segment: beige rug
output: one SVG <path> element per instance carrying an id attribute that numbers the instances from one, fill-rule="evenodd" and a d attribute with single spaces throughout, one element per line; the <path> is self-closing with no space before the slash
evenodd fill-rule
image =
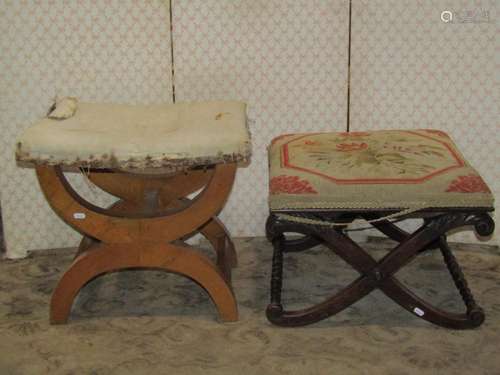
<path id="1" fill-rule="evenodd" d="M 217 322 L 215 309 L 204 291 L 190 281 L 179 276 L 156 271 L 131 271 L 114 273 L 94 280 L 82 290 L 72 312 L 72 319 L 68 325 L 52 326 L 48 325 L 48 304 L 53 287 L 72 259 L 72 251 L 59 250 L 39 252 L 24 260 L 0 262 L 0 374 L 341 374 L 500 374 L 500 259 L 498 247 L 455 245 L 456 253 L 478 301 L 486 311 L 487 320 L 479 329 L 468 331 L 454 331 L 438 328 L 409 314 L 379 292 L 375 292 L 342 313 L 318 324 L 303 328 L 285 329 L 270 325 L 264 315 L 268 294 L 271 248 L 263 238 L 237 240 L 240 265 L 234 272 L 234 284 L 239 302 L 241 319 L 238 323 L 222 324 Z M 286 256 L 285 298 L 291 306 L 299 306 L 302 301 L 311 302 L 318 301 L 356 277 L 349 267 L 325 248 L 315 248 L 304 253 Z M 437 252 L 421 256 L 397 276 L 420 294 L 444 307 L 458 308 L 460 300 Z M 375 257 L 383 255 L 391 242 L 372 241 L 367 246 Z"/>

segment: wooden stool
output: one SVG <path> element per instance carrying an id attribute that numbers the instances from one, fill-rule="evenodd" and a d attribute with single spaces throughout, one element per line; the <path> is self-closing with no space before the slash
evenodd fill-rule
<path id="1" fill-rule="evenodd" d="M 494 223 L 488 212 L 493 210 L 493 198 L 489 189 L 479 175 L 465 160 L 447 134 L 434 130 L 394 131 L 306 134 L 290 134 L 276 138 L 270 148 L 270 214 L 266 227 L 267 236 L 274 246 L 271 286 L 271 302 L 267 309 L 267 317 L 272 323 L 283 326 L 301 326 L 317 322 L 341 311 L 377 288 L 411 313 L 430 322 L 444 327 L 461 329 L 478 327 L 484 320 L 484 313 L 474 299 L 461 270 L 447 243 L 446 232 L 464 226 L 473 226 L 479 235 L 488 236 L 494 231 Z M 321 303 L 302 310 L 290 311 L 284 309 L 281 300 L 282 289 L 283 253 L 301 251 L 323 243 L 355 269 L 361 275 L 343 290 Z M 421 253 L 439 249 L 465 304 L 466 313 L 458 314 L 444 311 L 423 300 L 398 281 L 394 274 Z M 378 262 L 350 238 L 345 230 L 355 219 L 364 219 L 385 235 L 400 243 Z M 394 218 L 423 218 L 423 225 L 410 234 L 390 222 Z M 299 238 L 286 237 L 291 233 L 301 234 Z"/>
<path id="2" fill-rule="evenodd" d="M 24 133 L 18 142 L 17 157 L 18 161 L 35 163 L 41 188 L 55 212 L 68 224 L 84 235 L 73 263 L 60 280 L 52 296 L 50 311 L 50 323 L 66 323 L 75 296 L 88 281 L 107 272 L 131 268 L 161 269 L 186 276 L 198 283 L 207 291 L 217 308 L 222 321 L 234 321 L 238 319 L 237 305 L 231 285 L 231 268 L 237 265 L 236 255 L 230 235 L 217 216 L 223 207 L 231 191 L 238 163 L 246 160 L 250 157 L 249 139 L 245 124 L 245 104 L 233 102 L 212 102 L 170 105 L 144 106 L 110 105 L 79 103 L 75 113 L 63 120 L 45 119 Z M 107 209 L 97 207 L 85 200 L 70 186 L 62 171 L 64 166 L 90 168 L 89 178 L 93 183 L 120 199 Z M 183 241 L 199 232 L 207 238 L 215 250 L 217 258 L 216 264 Z M 193 200 L 186 197 L 200 189 L 204 189 Z M 213 137 L 214 132 L 222 135 L 217 139 Z"/>

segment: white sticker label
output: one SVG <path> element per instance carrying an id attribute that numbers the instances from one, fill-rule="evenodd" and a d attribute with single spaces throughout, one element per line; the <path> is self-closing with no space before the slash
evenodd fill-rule
<path id="1" fill-rule="evenodd" d="M 425 314 L 424 311 L 417 307 L 415 307 L 413 311 L 414 311 L 415 314 L 419 316 L 423 316 Z"/>
<path id="2" fill-rule="evenodd" d="M 73 215 L 74 218 L 77 219 L 81 220 L 86 218 L 86 217 L 85 213 L 79 212 L 75 212 Z"/>

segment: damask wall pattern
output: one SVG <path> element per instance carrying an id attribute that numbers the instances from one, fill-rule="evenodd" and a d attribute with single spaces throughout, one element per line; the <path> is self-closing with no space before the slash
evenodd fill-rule
<path id="1" fill-rule="evenodd" d="M 140 103 L 172 102 L 170 33 L 168 1 L 158 0 L 100 0 L 78 1 L 48 0 L 38 1 L 0 0 L 0 127 L 2 131 L 0 154 L 0 180 L 1 202 L 8 257 L 25 257 L 27 250 L 76 246 L 79 236 L 51 212 L 39 188 L 33 170 L 18 168 L 14 160 L 14 142 L 19 133 L 45 114 L 56 96 L 73 96 L 88 101 Z M 104 204 L 110 200 L 102 192 L 93 193 L 79 176 L 70 179 L 76 188 L 95 201 Z"/>
<path id="2" fill-rule="evenodd" d="M 500 196 L 499 122 L 498 59 L 498 1 L 492 0 L 352 0 L 351 84 L 350 127 L 352 131 L 381 129 L 434 128 L 445 131 L 452 137 L 466 157 L 484 178 L 496 196 Z M 453 240 L 476 241 L 468 232 L 453 236 Z M 491 241 L 498 244 L 498 235 Z"/>
<path id="3" fill-rule="evenodd" d="M 231 197 L 222 214 L 232 234 L 238 236 L 263 235 L 268 210 L 267 199 L 268 190 L 267 147 L 273 137 L 285 133 L 316 131 L 344 131 L 346 127 L 346 117 L 348 42 L 348 0 L 189 0 L 174 0 L 172 4 L 175 97 L 177 101 L 220 99 L 238 99 L 248 103 L 249 126 L 252 134 L 253 152 L 252 161 L 248 167 L 239 169 Z"/>
<path id="4" fill-rule="evenodd" d="M 168 0 L 91 0 L 87 1 L 39 0 L 24 1 L 0 0 L 0 126 L 3 131 L 0 152 L 0 193 L 9 257 L 23 257 L 27 250 L 75 246 L 79 237 L 52 213 L 39 190 L 33 171 L 19 168 L 14 163 L 14 140 L 20 132 L 44 115 L 56 96 L 72 95 L 90 101 L 141 103 L 171 102 L 174 82 L 176 101 L 237 98 L 249 104 L 249 124 L 253 137 L 254 156 L 251 165 L 239 170 L 233 193 L 222 215 L 234 235 L 262 235 L 267 211 L 267 145 L 274 136 L 285 133 L 312 131 L 343 131 L 346 127 L 347 62 L 348 56 L 348 0 L 172 0 L 175 75 L 172 83 Z M 496 129 L 498 125 L 498 91 L 495 87 L 495 52 L 498 48 L 496 1 L 434 0 L 352 0 L 351 130 L 390 128 L 433 127 L 447 131 L 451 135 L 498 196 L 500 191 Z M 77 176 L 71 180 L 85 196 L 101 204 L 111 200 L 101 192 L 95 193 Z M 443 10 L 449 10 L 456 15 L 452 23 L 440 19 Z"/>

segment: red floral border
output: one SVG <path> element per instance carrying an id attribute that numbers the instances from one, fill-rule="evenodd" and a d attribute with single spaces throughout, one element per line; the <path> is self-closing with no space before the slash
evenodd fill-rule
<path id="1" fill-rule="evenodd" d="M 298 176 L 294 176 L 280 175 L 281 176 L 276 176 L 271 179 L 269 189 L 271 194 L 310 194 L 317 194 L 317 192 L 310 183 L 310 182 L 304 179 L 301 180 Z"/>
<path id="2" fill-rule="evenodd" d="M 490 193 L 490 190 L 487 185 L 484 181 L 479 175 L 473 174 L 468 175 L 460 176 L 451 182 L 446 191 L 447 192 L 472 193 Z"/>

